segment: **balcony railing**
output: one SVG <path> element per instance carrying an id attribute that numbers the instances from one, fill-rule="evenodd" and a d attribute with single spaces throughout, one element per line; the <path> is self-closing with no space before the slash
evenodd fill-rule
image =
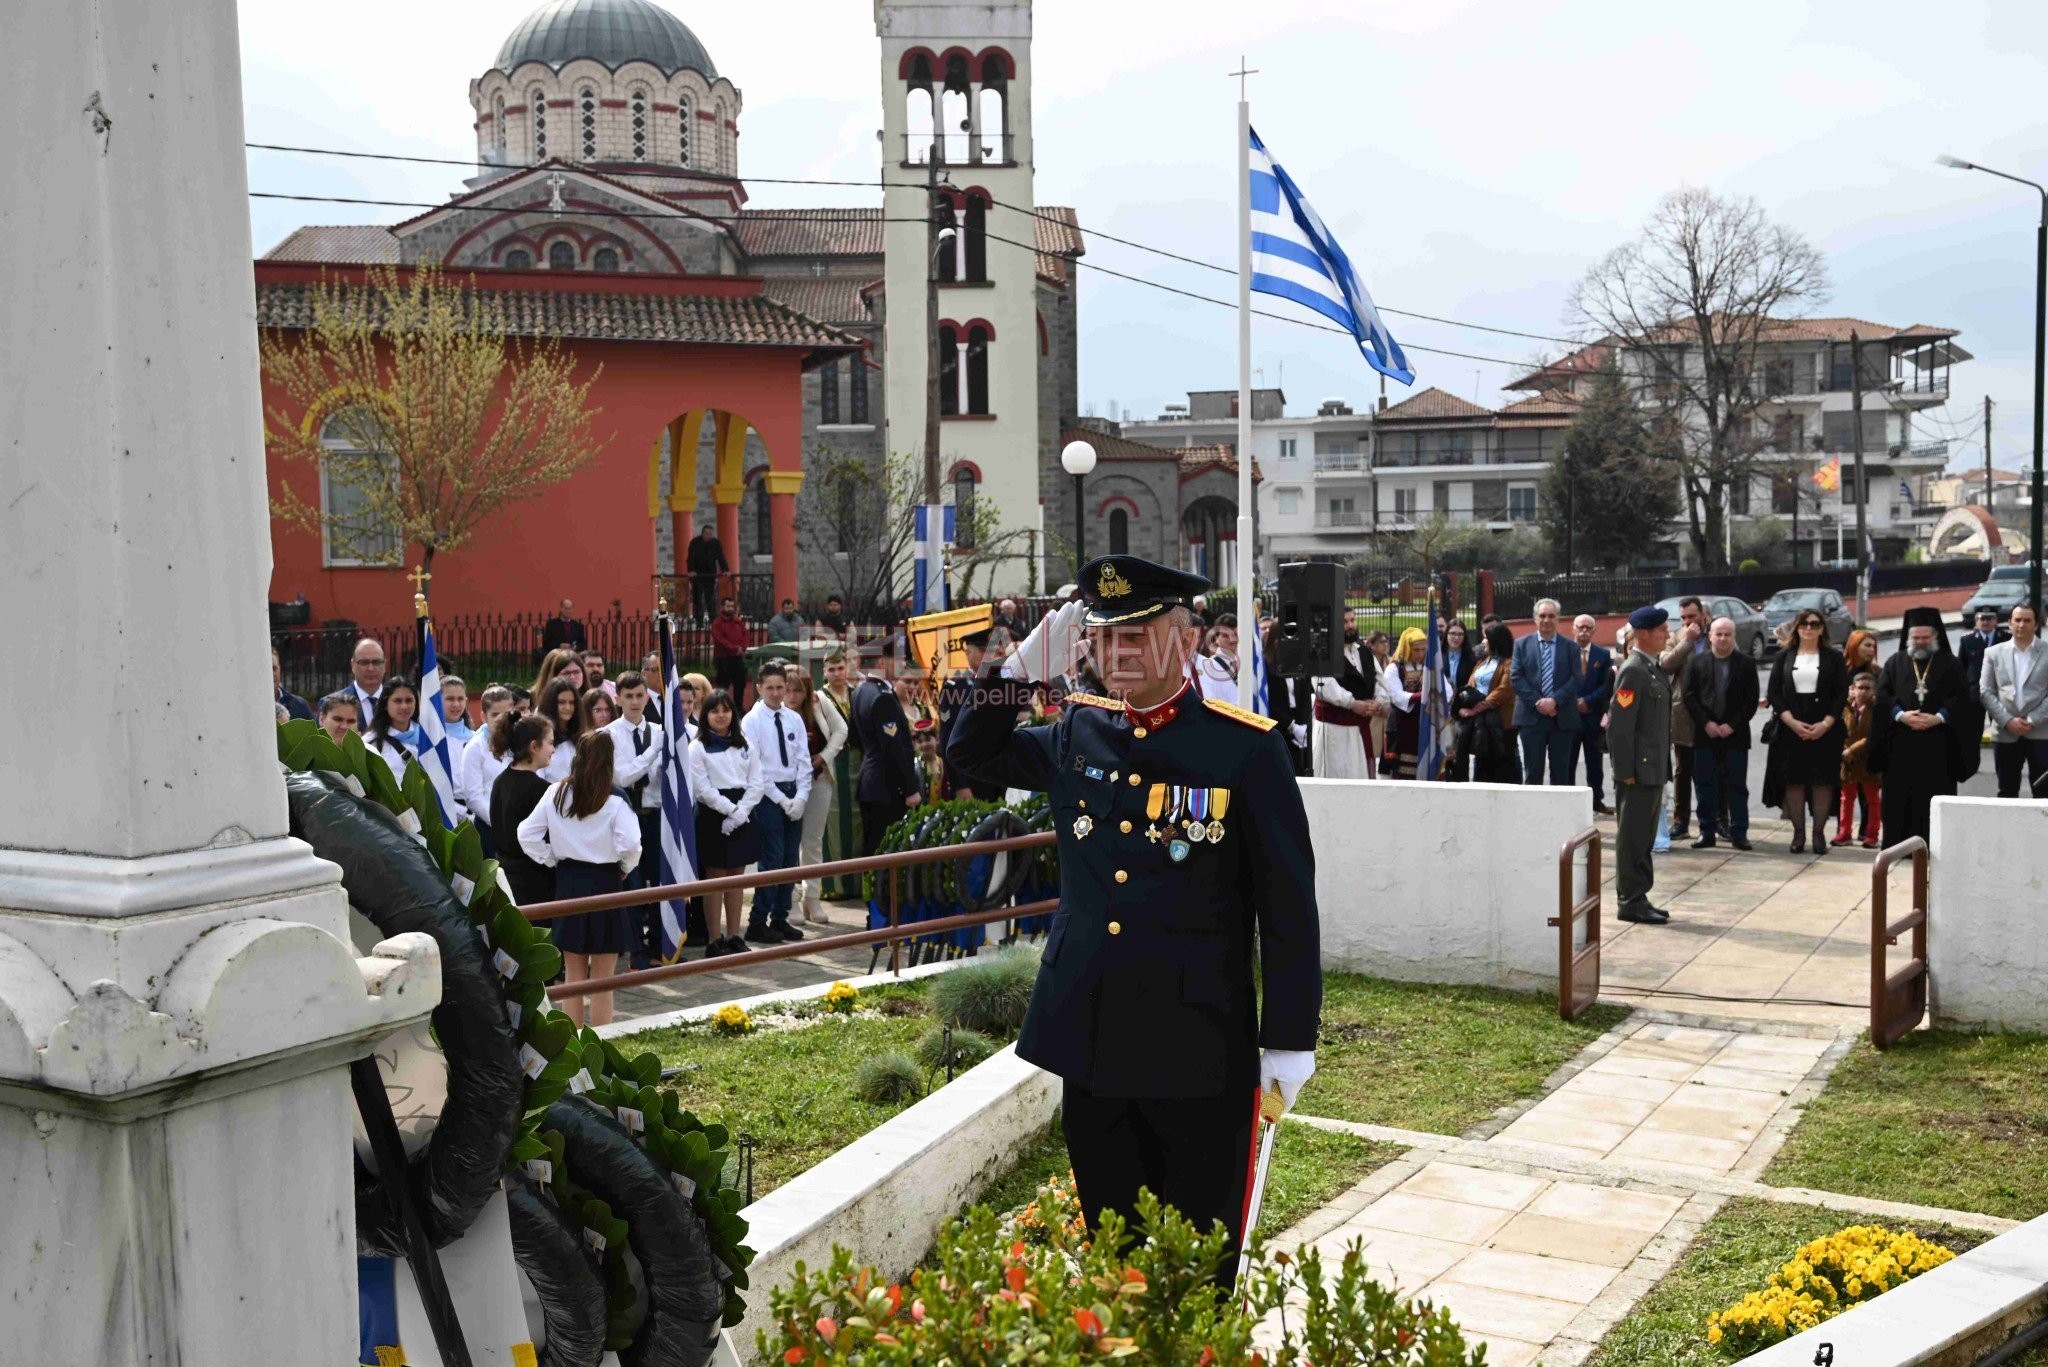
<path id="1" fill-rule="evenodd" d="M 1014 135 L 1007 133 L 971 133 L 957 131 L 949 133 L 905 133 L 902 164 L 906 166 L 922 166 L 935 159 L 940 166 L 1007 165 L 1014 163 Z"/>
<path id="2" fill-rule="evenodd" d="M 1364 528 L 1368 517 L 1364 512 L 1323 509 L 1318 512 L 1315 525 L 1320 529 L 1343 530 Z"/>
<path id="3" fill-rule="evenodd" d="M 1370 468 L 1365 456 L 1358 452 L 1332 452 L 1316 454 L 1314 468 L 1317 473 L 1366 473 Z"/>

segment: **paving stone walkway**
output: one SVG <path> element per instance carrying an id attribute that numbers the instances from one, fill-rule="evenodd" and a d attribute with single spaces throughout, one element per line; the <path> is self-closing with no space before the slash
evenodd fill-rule
<path id="1" fill-rule="evenodd" d="M 1732 1195 L 1758 1195 L 1830 1205 L 1862 1217 L 1918 1218 L 1999 1232 L 2014 1222 L 1827 1194 L 1764 1187 L 1758 1180 L 1797 1118 L 1798 1107 L 1817 1093 L 1854 1034 L 1829 1025 L 1721 1020 L 1639 1011 L 1554 1075 L 1541 1098 L 1509 1109 L 1459 1138 L 1307 1117 L 1297 1121 L 1405 1145 L 1410 1150 L 1274 1241 L 1282 1248 L 1311 1243 L 1329 1257 L 1361 1242 L 1374 1277 L 1450 1310 L 1470 1341 L 1484 1341 L 1492 1367 L 1580 1367 L 1605 1333 L 1675 1264 L 1699 1229 Z"/>

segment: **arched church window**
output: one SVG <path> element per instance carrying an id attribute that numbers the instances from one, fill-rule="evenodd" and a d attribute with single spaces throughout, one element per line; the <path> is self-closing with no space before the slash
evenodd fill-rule
<path id="1" fill-rule="evenodd" d="M 819 399 L 820 423 L 824 425 L 838 424 L 841 420 L 839 373 L 842 364 L 836 358 L 819 367 Z"/>
<path id="2" fill-rule="evenodd" d="M 533 139 L 533 160 L 536 164 L 547 160 L 549 155 L 546 96 L 543 89 L 536 87 L 530 92 L 529 107 Z"/>
<path id="3" fill-rule="evenodd" d="M 503 160 L 507 144 L 506 115 L 506 101 L 502 94 L 494 99 L 493 112 L 492 144 L 499 160 Z"/>
<path id="4" fill-rule="evenodd" d="M 1128 511 L 1122 508 L 1116 508 L 1110 512 L 1108 522 L 1110 554 L 1129 554 L 1129 532 L 1130 520 Z"/>
<path id="5" fill-rule="evenodd" d="M 647 96 L 644 91 L 636 89 L 632 93 L 629 104 L 632 155 L 633 161 L 646 161 L 648 154 L 648 107 Z"/>
<path id="6" fill-rule="evenodd" d="M 939 115 L 943 137 L 942 159 L 945 164 L 961 164 L 969 161 L 969 65 L 966 56 L 957 53 L 946 60 L 944 89 L 940 98 Z"/>
<path id="7" fill-rule="evenodd" d="M 694 119 L 694 112 L 688 95 L 679 98 L 678 117 L 679 121 L 678 134 L 678 164 L 688 168 L 692 163 L 692 138 Z"/>
<path id="8" fill-rule="evenodd" d="M 772 502 L 764 471 L 755 480 L 752 492 L 755 514 L 755 553 L 759 555 L 773 555 L 773 533 Z"/>
<path id="9" fill-rule="evenodd" d="M 984 325 L 975 324 L 967 329 L 965 364 L 964 411 L 973 414 L 985 414 L 989 412 L 989 354 L 993 339 L 992 332 Z"/>
<path id="10" fill-rule="evenodd" d="M 954 492 L 955 522 L 955 545 L 963 549 L 971 549 L 976 545 L 973 524 L 977 484 L 973 469 L 963 464 L 955 469 L 952 480 Z"/>
<path id="11" fill-rule="evenodd" d="M 556 270 L 573 270 L 577 267 L 576 253 L 572 244 L 565 240 L 557 240 L 548 247 L 549 268 Z"/>
<path id="12" fill-rule="evenodd" d="M 620 260 L 617 250 L 611 247 L 601 247 L 594 252 L 592 260 L 593 269 L 602 273 L 615 273 L 619 270 Z"/>
<path id="13" fill-rule="evenodd" d="M 597 97 L 593 87 L 586 86 L 579 92 L 578 101 L 581 135 L 582 160 L 595 160 L 597 155 Z"/>
<path id="14" fill-rule="evenodd" d="M 1009 147 L 1006 112 L 1007 95 L 1005 63 L 999 55 L 989 54 L 982 59 L 981 86 L 977 96 L 977 160 L 1007 162 L 1013 160 Z"/>
<path id="15" fill-rule="evenodd" d="M 869 411 L 868 366 L 861 356 L 852 356 L 848 362 L 848 413 L 850 423 L 864 425 L 871 421 Z"/>
<path id="16" fill-rule="evenodd" d="M 942 195 L 933 206 L 938 232 L 945 235 L 950 229 L 951 237 L 943 237 L 934 258 L 934 279 L 947 284 L 964 279 L 964 247 L 958 214 L 951 200 Z"/>
<path id="17" fill-rule="evenodd" d="M 978 282 L 988 280 L 986 261 L 987 253 L 986 222 L 987 201 L 977 194 L 967 196 L 959 243 L 959 252 L 963 279 Z"/>
<path id="18" fill-rule="evenodd" d="M 933 89 L 934 74 L 929 56 L 921 52 L 913 57 L 906 80 L 906 143 L 903 160 L 912 163 L 923 163 L 931 157 L 935 128 L 935 110 Z"/>
<path id="19" fill-rule="evenodd" d="M 939 391 L 941 416 L 955 415 L 963 411 L 964 401 L 960 352 L 964 346 L 957 328 L 952 325 L 941 325 L 939 332 L 939 358 L 940 372 Z"/>
<path id="20" fill-rule="evenodd" d="M 524 249 L 514 249 L 506 253 L 503 263 L 507 269 L 530 269 L 533 264 L 533 258 L 531 253 Z"/>

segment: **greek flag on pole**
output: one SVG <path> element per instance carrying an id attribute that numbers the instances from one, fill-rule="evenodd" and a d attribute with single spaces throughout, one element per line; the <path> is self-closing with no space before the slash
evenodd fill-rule
<path id="1" fill-rule="evenodd" d="M 689 744 L 683 692 L 685 687 L 675 663 L 671 618 L 664 614 L 659 619 L 659 645 L 665 689 L 661 711 L 665 746 L 660 778 L 661 801 L 658 876 L 663 886 L 696 879 L 696 840 L 694 830 L 694 800 L 689 781 Z M 668 964 L 678 960 L 686 933 L 686 901 L 664 900 L 659 913 L 662 960 Z"/>
<path id="2" fill-rule="evenodd" d="M 456 803 L 449 746 L 441 703 L 441 678 L 430 618 L 424 611 L 418 617 L 422 669 L 418 695 L 417 722 L 422 740 L 417 757 L 435 792 L 445 826 L 452 829 L 458 824 L 459 809 Z"/>
<path id="3" fill-rule="evenodd" d="M 1444 736 L 1448 723 L 1443 676 L 1444 663 L 1441 628 L 1435 592 L 1432 588 L 1428 606 L 1429 615 L 1422 698 L 1419 709 L 1420 728 L 1418 746 L 1417 779 L 1423 781 L 1438 780 L 1445 758 Z"/>
<path id="4" fill-rule="evenodd" d="M 1250 665 L 1253 682 L 1253 694 L 1249 704 L 1252 710 L 1262 715 L 1271 715 L 1269 708 L 1270 694 L 1267 670 L 1263 655 L 1260 633 L 1255 624 L 1249 632 Z M 1256 610 L 1247 617 L 1256 623 Z"/>
<path id="5" fill-rule="evenodd" d="M 919 614 L 943 610 L 949 606 L 949 595 L 944 582 L 945 548 L 954 538 L 956 509 L 949 505 L 919 505 L 914 510 L 914 565 L 913 608 Z"/>
<path id="6" fill-rule="evenodd" d="M 1367 363 L 1380 373 L 1407 385 L 1415 378 L 1400 347 L 1384 325 L 1369 294 L 1346 255 L 1290 176 L 1272 159 L 1254 130 L 1250 146 L 1251 253 L 1252 263 L 1251 290 L 1287 299 L 1317 312 L 1352 333 Z"/>

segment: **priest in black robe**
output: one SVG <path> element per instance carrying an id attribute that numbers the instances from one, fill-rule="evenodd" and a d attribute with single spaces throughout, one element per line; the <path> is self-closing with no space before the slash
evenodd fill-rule
<path id="1" fill-rule="evenodd" d="M 1954 795 L 1964 770 L 1963 745 L 1976 746 L 1978 738 L 1970 724 L 1981 727 L 1981 717 L 1974 709 L 1960 664 L 1950 652 L 1938 609 L 1920 606 L 1905 613 L 1906 642 L 1881 670 L 1870 744 L 1870 769 L 1882 775 L 1883 841 L 1888 848 L 1912 836 L 1929 839 L 1931 802 L 1936 796 Z"/>

